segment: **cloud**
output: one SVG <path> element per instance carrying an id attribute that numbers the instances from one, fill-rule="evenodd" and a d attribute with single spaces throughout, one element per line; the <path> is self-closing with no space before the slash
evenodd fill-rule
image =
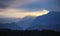
<path id="1" fill-rule="evenodd" d="M 22 6 L 23 9 L 32 10 L 34 11 L 37 10 L 45 9 L 51 11 L 60 11 L 60 2 L 59 4 L 60 1 L 58 0 L 42 0 L 35 2 L 30 4 L 30 3 L 27 5 Z"/>
<path id="2" fill-rule="evenodd" d="M 4 8 L 11 7 L 13 8 L 14 6 L 14 8 L 22 5 L 34 2 L 33 0 L 0 0 L 0 8 Z"/>
<path id="3" fill-rule="evenodd" d="M 0 5 L 1 3 L 0 8 L 5 8 L 9 7 L 10 8 L 23 9 L 27 11 L 36 11 L 45 9 L 51 11 L 60 11 L 60 0 L 0 0 Z"/>
<path id="4" fill-rule="evenodd" d="M 6 8 L 10 7 L 10 6 L 13 2 L 15 0 L 0 0 L 0 9 L 3 8 L 3 9 Z"/>
<path id="5" fill-rule="evenodd" d="M 23 18 L 27 16 L 41 16 L 49 13 L 48 12 L 47 10 L 37 11 L 32 12 L 31 10 L 31 12 L 29 11 L 30 12 L 26 11 L 28 12 L 21 10 L 22 11 L 15 9 L 7 9 L 4 11 L 0 12 L 0 17 L 7 18 Z"/>

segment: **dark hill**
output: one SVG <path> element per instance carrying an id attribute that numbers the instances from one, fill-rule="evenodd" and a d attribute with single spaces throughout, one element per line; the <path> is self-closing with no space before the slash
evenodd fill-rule
<path id="1" fill-rule="evenodd" d="M 48 29 L 58 31 L 60 31 L 60 12 L 56 12 L 52 11 L 53 12 L 49 12 L 48 14 L 41 16 L 39 16 L 32 22 L 32 26 L 27 29 L 31 29 L 30 30 L 36 29 L 40 30 L 44 29 Z"/>

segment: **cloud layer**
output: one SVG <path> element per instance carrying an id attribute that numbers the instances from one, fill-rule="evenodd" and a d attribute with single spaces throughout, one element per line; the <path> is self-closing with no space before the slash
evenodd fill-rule
<path id="1" fill-rule="evenodd" d="M 42 11 L 35 11 L 35 12 L 31 12 L 29 11 L 29 12 L 21 11 L 16 9 L 14 10 L 14 9 L 9 9 L 9 10 L 7 9 L 7 10 L 0 12 L 0 17 L 4 17 L 4 18 L 22 18 L 27 16 L 41 16 L 46 14 L 48 14 L 48 11 L 47 10 L 42 10 Z M 7 10 L 8 10 L 8 11 Z"/>
<path id="2" fill-rule="evenodd" d="M 60 9 L 60 0 L 0 0 L 0 5 L 1 3 L 0 8 L 8 8 L 6 7 L 12 8 L 23 9 L 27 11 L 34 11 L 41 10 L 45 9 L 51 11 L 59 11 Z"/>
<path id="3" fill-rule="evenodd" d="M 38 10 L 45 9 L 51 11 L 60 11 L 60 2 L 59 4 L 60 1 L 58 0 L 42 0 L 35 2 L 21 7 L 24 9 L 34 10 Z"/>

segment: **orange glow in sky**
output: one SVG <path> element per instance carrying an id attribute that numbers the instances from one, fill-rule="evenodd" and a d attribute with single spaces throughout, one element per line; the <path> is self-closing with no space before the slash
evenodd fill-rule
<path id="1" fill-rule="evenodd" d="M 48 12 L 47 10 L 38 11 L 30 12 L 31 11 L 27 12 L 22 10 L 14 9 L 7 9 L 1 12 L 0 10 L 0 17 L 9 18 L 23 18 L 27 16 L 41 16 L 49 13 Z"/>

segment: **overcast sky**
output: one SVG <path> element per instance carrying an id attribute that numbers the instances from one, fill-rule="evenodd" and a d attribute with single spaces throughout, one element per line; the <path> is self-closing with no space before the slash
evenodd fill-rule
<path id="1" fill-rule="evenodd" d="M 53 11 L 57 11 L 58 10 L 59 12 L 60 8 L 60 0 L 0 0 L 0 8 L 8 8 L 6 7 L 12 8 L 23 9 L 29 11 L 34 11 L 41 10 L 45 9 L 51 11 L 52 10 Z"/>

